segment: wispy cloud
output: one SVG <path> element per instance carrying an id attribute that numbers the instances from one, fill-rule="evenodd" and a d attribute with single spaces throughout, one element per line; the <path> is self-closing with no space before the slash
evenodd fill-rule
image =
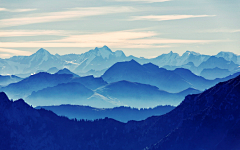
<path id="1" fill-rule="evenodd" d="M 117 13 L 122 13 L 131 12 L 135 11 L 135 9 L 131 7 L 90 7 L 88 8 L 78 8 L 70 9 L 67 11 L 56 12 L 44 13 L 32 14 L 25 17 L 17 18 L 4 19 L 0 20 L 0 28 L 6 27 L 23 25 L 39 23 L 51 22 L 62 21 L 66 20 L 79 18 L 84 17 L 101 15 Z"/>
<path id="2" fill-rule="evenodd" d="M 7 58 L 7 57 L 23 55 L 24 56 L 33 54 L 31 52 L 19 50 L 13 49 L 0 48 L 0 57 L 3 58 Z"/>
<path id="3" fill-rule="evenodd" d="M 152 3 L 159 2 L 163 2 L 172 1 L 170 0 L 115 0 L 113 1 L 127 2 L 139 2 Z"/>
<path id="4" fill-rule="evenodd" d="M 10 37 L 27 36 L 33 36 L 48 35 L 52 35 L 63 36 L 79 33 L 75 31 L 71 31 L 57 30 L 0 30 L 0 37 Z"/>
<path id="5" fill-rule="evenodd" d="M 216 15 L 151 15 L 147 16 L 135 16 L 131 17 L 130 21 L 131 20 L 143 20 L 156 21 L 160 21 L 175 20 L 184 19 L 193 18 L 208 17 L 213 17 Z"/>
<path id="6" fill-rule="evenodd" d="M 15 12 L 25 12 L 34 11 L 38 9 L 10 9 L 4 8 L 0 8 L 0 11 Z"/>
<path id="7" fill-rule="evenodd" d="M 150 31 L 143 31 L 129 30 L 125 30 L 123 31 L 107 32 L 88 34 L 76 35 L 72 35 L 62 39 L 58 40 L 48 41 L 51 42 L 57 42 L 64 43 L 68 42 L 75 43 L 87 43 L 85 42 L 97 43 L 112 42 L 110 43 L 120 42 L 128 40 L 136 39 L 147 38 L 152 37 L 157 35 L 157 33 Z"/>
<path id="8" fill-rule="evenodd" d="M 29 42 L 0 42 L 0 46 L 5 48 L 16 47 L 70 47 L 98 47 L 103 45 L 107 45 L 113 48 L 159 48 L 170 47 L 174 45 L 172 44 L 202 44 L 215 42 L 219 42 L 221 41 L 213 40 L 195 40 L 173 39 L 162 39 L 157 37 L 158 35 L 157 33 L 150 31 L 125 30 L 125 31 L 108 32 L 100 33 L 89 34 L 75 35 L 71 35 L 58 40 L 41 41 Z"/>

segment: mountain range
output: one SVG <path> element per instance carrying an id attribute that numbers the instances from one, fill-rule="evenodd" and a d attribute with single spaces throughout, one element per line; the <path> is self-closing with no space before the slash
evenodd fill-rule
<path id="1" fill-rule="evenodd" d="M 204 78 L 212 80 L 217 78 L 221 78 L 231 75 L 231 72 L 227 69 L 220 69 L 222 68 L 214 67 L 216 68 L 204 69 L 201 71 L 200 76 L 204 77 Z"/>
<path id="2" fill-rule="evenodd" d="M 197 76 L 187 69 L 179 68 L 172 71 L 162 68 L 150 63 L 142 65 L 133 60 L 129 61 L 121 62 L 115 64 L 106 71 L 102 77 L 98 77 L 90 76 L 80 77 L 66 68 L 58 71 L 57 73 L 53 74 L 42 72 L 35 74 L 16 83 L 12 83 L 0 89 L 0 91 L 6 92 L 11 99 L 15 99 L 24 98 L 30 104 L 34 106 L 57 105 L 65 104 L 86 105 L 94 107 L 111 108 L 119 106 L 128 106 L 140 108 L 154 107 L 160 105 L 172 105 L 176 106 L 181 103 L 185 96 L 192 94 L 196 94 L 220 82 L 236 77 L 239 73 L 224 78 L 220 78 L 213 80 L 208 80 L 200 76 Z"/>
<path id="3" fill-rule="evenodd" d="M 130 60 L 132 61 L 119 62 L 115 64 L 106 71 L 102 76 L 103 79 L 109 83 L 117 82 L 123 80 L 156 86 L 161 90 L 167 91 L 169 92 L 176 93 L 184 90 L 189 88 L 193 88 L 202 91 L 209 88 L 222 81 L 226 81 L 224 78 L 212 80 L 208 80 L 191 72 L 190 70 L 182 68 L 178 68 L 174 70 L 167 70 L 163 68 L 159 68 L 158 66 L 151 63 L 145 64 L 142 65 L 135 61 L 136 60 Z"/>
<path id="4" fill-rule="evenodd" d="M 225 77 L 231 74 L 235 73 L 239 71 L 239 65 L 234 63 L 234 62 L 226 60 L 222 57 L 210 56 L 207 60 L 202 62 L 199 66 L 195 66 L 193 62 L 190 62 L 186 64 L 179 66 L 174 66 L 166 65 L 162 67 L 165 68 L 169 70 L 173 70 L 177 68 L 183 68 L 191 70 L 194 74 L 199 75 L 204 74 L 204 76 L 208 79 L 214 79 L 220 77 Z M 214 71 L 208 71 L 208 74 L 205 74 L 201 72 L 205 72 L 206 69 L 210 70 L 214 70 L 215 68 L 224 69 L 226 70 L 225 76 L 213 76 L 217 74 L 214 73 Z"/>
<path id="5" fill-rule="evenodd" d="M 123 80 L 123 81 L 114 82 L 106 85 L 95 90 L 96 93 L 100 94 L 111 101 L 112 101 L 120 106 L 128 106 L 140 108 L 154 107 L 158 105 L 172 105 L 176 106 L 181 103 L 181 102 L 187 95 L 200 93 L 201 91 L 195 89 L 191 89 L 191 88 L 185 90 L 178 93 L 171 93 L 161 90 L 155 86 L 148 85 L 135 82 L 131 82 Z"/>
<path id="6" fill-rule="evenodd" d="M 44 106 L 40 106 L 36 107 L 36 109 L 40 109 L 42 108 L 46 110 L 50 110 L 60 116 L 65 116 L 71 119 L 75 119 L 82 120 L 82 119 L 89 120 L 103 119 L 107 117 L 109 118 L 113 118 L 114 119 L 125 123 L 131 120 L 133 120 L 140 121 L 152 116 L 157 116 L 165 114 L 169 112 L 175 108 L 174 106 L 167 105 L 163 106 L 159 106 L 152 108 L 147 108 L 143 109 L 143 108 L 139 109 L 135 108 L 120 106 L 122 107 L 106 108 L 98 108 L 86 106 L 78 105 L 71 105 L 67 104 L 69 105 L 64 105 Z"/>
<path id="7" fill-rule="evenodd" d="M 0 143 L 1 149 L 84 149 L 88 150 L 92 149 L 99 150 L 103 149 L 106 150 L 130 150 L 134 149 L 157 150 L 197 150 L 201 149 L 208 150 L 236 150 L 240 148 L 240 133 L 240 121 L 239 123 L 240 114 L 239 110 L 240 106 L 240 76 L 227 81 L 219 83 L 215 86 L 201 93 L 187 96 L 183 102 L 177 107 L 165 115 L 150 117 L 142 121 L 130 121 L 126 123 L 122 123 L 108 118 L 92 121 L 78 120 L 75 119 L 71 120 L 65 117 L 59 117 L 52 112 L 42 109 L 35 109 L 25 103 L 22 99 L 15 101 L 10 101 L 4 92 L 0 93 L 0 127 L 1 138 Z"/>
<path id="8" fill-rule="evenodd" d="M 33 91 L 26 99 L 28 103 L 35 106 L 54 105 L 69 104 L 86 105 L 94 107 L 110 108 L 118 106 L 129 106 L 133 107 L 140 108 L 154 107 L 160 105 L 174 105 L 176 106 L 181 103 L 185 96 L 192 94 L 196 94 L 202 92 L 195 89 L 190 88 L 185 90 L 178 93 L 171 93 L 161 90 L 154 86 L 134 82 L 124 81 L 120 81 L 108 84 L 101 79 L 103 78 L 95 78 L 92 76 L 87 77 L 75 78 L 66 83 L 62 83 L 55 86 L 47 87 L 37 91 Z M 88 82 L 89 77 L 92 82 Z M 81 83 L 81 80 L 86 81 Z M 95 85 L 95 87 L 92 86 Z"/>
<path id="9" fill-rule="evenodd" d="M 181 57 L 179 54 L 171 52 L 167 54 L 163 54 L 155 58 L 148 59 L 141 57 L 140 58 L 133 56 L 126 56 L 123 51 L 117 50 L 119 51 L 112 52 L 106 45 L 101 48 L 96 48 L 82 54 L 68 54 L 64 55 L 54 54 L 56 55 L 51 54 L 46 50 L 42 48 L 35 53 L 29 56 L 16 56 L 6 59 L 0 59 L 0 74 L 5 75 L 9 74 L 18 76 L 23 78 L 27 77 L 32 74 L 43 72 L 55 73 L 58 71 L 55 69 L 62 69 L 67 68 L 71 71 L 81 76 L 87 76 L 89 75 L 100 76 L 110 67 L 114 64 L 118 62 L 134 60 L 141 64 L 151 63 L 164 68 L 173 70 L 177 68 L 185 68 L 190 70 L 195 74 L 199 75 L 203 69 L 210 68 L 215 68 L 217 67 L 222 69 L 226 69 L 230 68 L 231 73 L 239 72 L 239 68 L 235 68 L 240 65 L 240 56 L 232 53 L 226 52 L 221 52 L 216 55 L 212 56 L 208 55 L 204 55 L 190 51 L 186 51 Z M 229 65 L 225 65 L 221 68 L 221 62 Z M 205 65 L 200 65 L 205 62 Z M 216 61 L 215 64 L 211 62 Z"/>

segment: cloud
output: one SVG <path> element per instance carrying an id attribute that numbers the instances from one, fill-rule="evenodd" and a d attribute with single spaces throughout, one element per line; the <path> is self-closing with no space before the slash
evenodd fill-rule
<path id="1" fill-rule="evenodd" d="M 10 37 L 27 36 L 32 36 L 49 35 L 53 35 L 64 36 L 69 35 L 75 33 L 79 33 L 75 31 L 69 32 L 71 31 L 57 30 L 0 30 L 0 37 Z"/>
<path id="2" fill-rule="evenodd" d="M 0 48 L 0 57 L 3 58 L 7 58 L 7 57 L 23 55 L 24 56 L 33 54 L 31 52 L 19 50 L 13 49 Z"/>
<path id="3" fill-rule="evenodd" d="M 6 27 L 23 25 L 39 23 L 51 22 L 62 21 L 66 20 L 92 16 L 103 15 L 117 13 L 123 13 L 137 11 L 131 7 L 90 7 L 88 8 L 78 8 L 70 9 L 67 11 L 58 12 L 42 13 L 32 14 L 25 17 L 16 18 L 4 19 L 0 20 L 0 28 Z"/>
<path id="4" fill-rule="evenodd" d="M 156 21 L 160 21 L 175 20 L 184 19 L 193 18 L 208 17 L 213 17 L 216 15 L 150 15 L 148 16 L 135 16 L 130 19 L 131 20 L 143 20 Z"/>
<path id="5" fill-rule="evenodd" d="M 15 12 L 25 12 L 34 11 L 38 9 L 10 9 L 4 8 L 0 8 L 0 11 Z"/>
<path id="6" fill-rule="evenodd" d="M 163 2 L 172 1 L 170 0 L 116 0 L 114 1 L 125 2 L 141 2 L 150 3 L 159 2 Z"/>
<path id="7" fill-rule="evenodd" d="M 87 48 L 92 47 L 98 47 L 103 45 L 107 45 L 113 48 L 160 48 L 171 47 L 175 44 L 203 44 L 217 42 L 221 42 L 217 40 L 195 40 L 173 39 L 161 39 L 155 36 L 159 35 L 156 32 L 148 31 L 124 30 L 124 31 L 107 32 L 99 33 L 88 34 L 76 35 L 71 35 L 58 40 L 41 41 L 27 42 L 0 42 L 0 46 L 3 47 L 7 48 L 14 47 L 38 47 L 36 48 L 43 47 L 83 47 Z"/>
<path id="8" fill-rule="evenodd" d="M 141 31 L 129 30 L 125 30 L 123 31 L 107 32 L 88 34 L 76 35 L 72 35 L 62 39 L 58 40 L 48 41 L 51 42 L 57 42 L 64 43 L 68 42 L 73 43 L 86 43 L 88 42 L 95 43 L 112 42 L 110 43 L 122 42 L 128 40 L 136 39 L 147 38 L 152 37 L 157 35 L 157 33 L 150 31 Z"/>

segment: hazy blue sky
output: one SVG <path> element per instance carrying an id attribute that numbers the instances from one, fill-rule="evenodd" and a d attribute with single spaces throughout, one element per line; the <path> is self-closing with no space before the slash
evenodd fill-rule
<path id="1" fill-rule="evenodd" d="M 53 54 L 58 53 L 58 54 L 75 53 L 80 54 L 96 47 L 100 47 L 106 45 L 113 50 L 123 50 L 126 55 L 132 55 L 146 57 L 155 57 L 163 53 L 167 53 L 171 51 L 181 54 L 187 50 L 193 51 L 205 54 L 216 54 L 221 51 L 230 51 L 240 55 L 240 0 L 200 0 L 196 1 L 190 0 L 40 0 L 0 0 L 0 57 L 2 58 L 14 55 L 29 55 L 35 52 L 40 48 L 44 48 Z"/>

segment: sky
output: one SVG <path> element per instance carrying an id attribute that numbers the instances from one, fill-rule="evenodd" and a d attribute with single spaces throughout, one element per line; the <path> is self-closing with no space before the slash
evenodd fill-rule
<path id="1" fill-rule="evenodd" d="M 152 58 L 171 51 L 181 54 L 188 50 L 198 52 L 202 54 L 214 55 L 221 51 L 228 51 L 240 55 L 240 0 L 201 0 L 197 1 L 189 0 L 33 0 L 0 0 L 0 58 L 8 58 L 15 55 L 30 55 L 36 52 L 39 48 L 44 48 L 53 54 L 59 53 L 60 55 L 72 53 L 81 54 L 97 47 L 101 47 L 107 45 L 112 51 L 121 50 L 127 55 L 132 55 L 140 57 Z"/>

